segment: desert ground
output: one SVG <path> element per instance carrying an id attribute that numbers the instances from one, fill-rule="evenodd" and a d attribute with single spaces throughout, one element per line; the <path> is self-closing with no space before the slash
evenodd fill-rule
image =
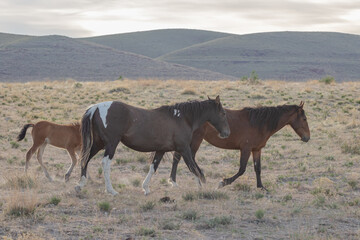
<path id="1" fill-rule="evenodd" d="M 360 83 L 351 82 L 326 84 L 317 80 L 302 82 L 261 81 L 251 84 L 247 81 L 219 81 L 132 80 L 100 82 L 79 82 L 69 80 L 61 81 L 22 83 L 0 83 L 0 236 L 4 239 L 226 239 L 360 239 Z M 239 167 L 240 151 L 218 149 L 203 141 L 196 158 L 208 181 L 200 188 L 182 160 L 179 165 L 177 177 L 178 188 L 168 185 L 173 153 L 166 154 L 150 184 L 151 193 L 147 197 L 143 193 L 141 185 L 149 169 L 151 153 L 136 152 L 120 144 L 112 162 L 111 180 L 119 195 L 113 196 L 104 192 L 105 188 L 101 163 L 102 151 L 92 159 L 88 168 L 92 179 L 78 195 L 74 189 L 80 178 L 80 167 L 76 166 L 69 181 L 65 184 L 64 175 L 71 162 L 65 150 L 49 146 L 45 149 L 44 161 L 54 181 L 49 182 L 38 163 L 35 155 L 31 160 L 28 174 L 24 175 L 25 154 L 32 144 L 31 128 L 23 141 L 17 143 L 16 138 L 23 124 L 46 120 L 62 124 L 78 121 L 88 106 L 103 101 L 116 100 L 147 109 L 190 100 L 205 100 L 207 96 L 214 97 L 219 94 L 224 107 L 232 109 L 261 106 L 273 106 L 305 102 L 304 108 L 311 132 L 311 140 L 303 143 L 290 126 L 284 128 L 271 137 L 262 152 L 262 180 L 269 193 L 256 188 L 256 180 L 252 159 L 250 159 L 245 174 L 230 185 L 220 189 L 216 189 L 222 178 L 234 175 Z M 160 200 L 167 196 L 165 203 Z"/>

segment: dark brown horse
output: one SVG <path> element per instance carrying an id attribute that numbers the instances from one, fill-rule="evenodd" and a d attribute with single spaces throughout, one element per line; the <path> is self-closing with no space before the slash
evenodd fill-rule
<path id="1" fill-rule="evenodd" d="M 54 123 L 46 121 L 41 121 L 34 124 L 31 123 L 24 125 L 17 138 L 18 142 L 25 138 L 26 132 L 29 127 L 33 127 L 31 134 L 33 139 L 33 145 L 28 151 L 26 155 L 25 171 L 26 173 L 29 165 L 29 161 L 35 152 L 37 151 L 37 157 L 38 161 L 42 168 L 46 177 L 51 181 L 53 181 L 42 161 L 42 157 L 44 152 L 45 147 L 49 144 L 59 148 L 62 148 L 67 150 L 70 157 L 71 157 L 72 163 L 65 175 L 65 181 L 68 181 L 72 171 L 77 162 L 76 152 L 79 152 L 81 149 L 81 143 L 80 124 L 76 123 L 65 125 L 61 125 Z"/>
<path id="2" fill-rule="evenodd" d="M 88 108 L 82 119 L 82 131 L 83 147 L 81 153 L 81 179 L 75 189 L 78 193 L 86 182 L 86 176 L 87 166 L 91 158 L 100 150 L 105 149 L 104 157 L 102 163 L 104 170 L 104 175 L 106 191 L 114 195 L 118 194 L 113 188 L 110 179 L 110 164 L 115 152 L 118 143 L 121 142 L 128 147 L 137 151 L 146 152 L 156 151 L 149 172 L 143 183 L 143 187 L 145 194 L 149 194 L 149 182 L 152 175 L 156 170 L 165 152 L 172 151 L 176 151 L 183 156 L 184 160 L 191 172 L 205 182 L 204 175 L 192 157 L 190 145 L 194 131 L 208 121 L 214 126 L 220 137 L 228 137 L 230 133 L 225 111 L 222 107 L 219 96 L 214 100 L 210 99 L 202 102 L 197 101 L 181 103 L 170 106 L 163 106 L 159 108 L 151 110 L 147 110 L 128 105 L 121 102 L 106 102 L 97 104 Z"/>
<path id="3" fill-rule="evenodd" d="M 290 125 L 293 129 L 300 137 L 302 141 L 307 142 L 310 138 L 310 132 L 303 107 L 303 101 L 299 106 L 295 105 L 285 105 L 273 107 L 245 108 L 241 110 L 233 110 L 225 109 L 231 133 L 228 138 L 222 139 L 218 137 L 214 128 L 210 125 L 206 123 L 194 132 L 191 144 L 191 148 L 194 159 L 201 143 L 204 139 L 211 144 L 219 148 L 228 149 L 240 150 L 241 154 L 240 161 L 240 167 L 238 171 L 235 175 L 220 182 L 219 187 L 223 187 L 230 184 L 245 172 L 248 160 L 252 152 L 257 182 L 257 187 L 266 190 L 263 185 L 261 179 L 261 150 L 272 135 L 287 125 Z M 179 153 L 175 152 L 173 160 L 173 164 L 171 174 L 169 181 L 176 186 L 176 172 L 178 163 L 182 157 Z"/>

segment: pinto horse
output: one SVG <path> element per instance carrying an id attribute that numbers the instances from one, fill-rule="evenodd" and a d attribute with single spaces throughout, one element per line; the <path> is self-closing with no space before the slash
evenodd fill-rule
<path id="1" fill-rule="evenodd" d="M 25 138 L 26 132 L 29 127 L 33 127 L 31 134 L 33 139 L 33 144 L 31 148 L 27 151 L 26 157 L 25 172 L 27 172 L 29 161 L 35 152 L 37 151 L 37 157 L 38 161 L 42 168 L 44 172 L 46 177 L 51 181 L 53 181 L 42 161 L 42 158 L 46 145 L 49 144 L 59 148 L 62 148 L 67 150 L 70 157 L 71 157 L 72 163 L 65 175 L 65 181 L 68 181 L 72 171 L 77 162 L 76 152 L 79 152 L 81 149 L 81 143 L 80 124 L 76 123 L 65 125 L 61 125 L 53 123 L 46 121 L 41 121 L 34 124 L 31 123 L 24 125 L 17 138 L 18 142 Z"/>
<path id="2" fill-rule="evenodd" d="M 240 167 L 237 173 L 232 177 L 224 179 L 220 182 L 219 187 L 223 187 L 230 184 L 245 172 L 248 160 L 251 154 L 253 155 L 254 169 L 256 173 L 257 187 L 266 190 L 261 181 L 261 150 L 272 135 L 287 125 L 290 125 L 294 131 L 298 134 L 302 141 L 308 142 L 310 138 L 310 132 L 303 107 L 304 103 L 302 101 L 299 106 L 295 105 L 285 105 L 274 107 L 245 108 L 241 110 L 233 110 L 225 109 L 231 133 L 228 138 L 222 139 L 218 137 L 214 128 L 210 125 L 206 123 L 194 132 L 191 144 L 192 157 L 195 159 L 195 155 L 198 150 L 203 139 L 215 146 L 220 148 L 227 149 L 240 150 L 241 154 L 240 161 Z M 173 163 L 169 182 L 176 186 L 176 172 L 178 163 L 182 156 L 176 151 L 173 158 Z"/>
<path id="3" fill-rule="evenodd" d="M 221 138 L 229 137 L 230 131 L 225 112 L 220 101 L 219 95 L 215 99 L 211 99 L 199 102 L 199 101 L 180 103 L 170 106 L 164 106 L 150 110 L 143 109 L 128 105 L 122 102 L 114 101 L 99 103 L 88 108 L 82 118 L 81 127 L 83 145 L 81 153 L 81 179 L 75 189 L 78 193 L 86 182 L 86 176 L 87 166 L 91 158 L 100 150 L 105 149 L 104 157 L 102 161 L 106 190 L 109 194 L 116 195 L 117 193 L 112 186 L 110 178 L 110 164 L 115 152 L 118 143 L 121 142 L 128 147 L 137 151 L 146 152 L 151 152 L 156 151 L 148 174 L 143 183 L 143 187 L 145 194 L 150 193 L 149 184 L 151 177 L 155 172 L 165 152 L 172 151 L 176 151 L 183 156 L 184 160 L 191 172 L 195 174 L 203 182 L 205 182 L 204 175 L 192 157 L 190 145 L 193 133 L 198 128 L 208 121 L 213 125 Z"/>

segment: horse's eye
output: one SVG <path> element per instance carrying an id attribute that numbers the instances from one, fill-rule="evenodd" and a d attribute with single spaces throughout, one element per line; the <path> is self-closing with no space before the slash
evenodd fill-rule
<path id="1" fill-rule="evenodd" d="M 305 121 L 308 119 L 304 118 L 304 122 Z"/>

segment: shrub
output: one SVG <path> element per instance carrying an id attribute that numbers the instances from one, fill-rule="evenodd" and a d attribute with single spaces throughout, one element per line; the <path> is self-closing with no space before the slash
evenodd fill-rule
<path id="1" fill-rule="evenodd" d="M 50 199 L 50 202 L 49 203 L 54 205 L 58 205 L 60 203 L 61 199 L 60 197 L 54 196 Z"/>
<path id="2" fill-rule="evenodd" d="M 11 178 L 7 179 L 7 186 L 14 189 L 31 189 L 35 187 L 37 185 L 36 180 L 36 179 L 31 177 L 28 175 L 22 175 L 20 176 L 15 176 Z"/>
<path id="3" fill-rule="evenodd" d="M 181 217 L 186 220 L 190 220 L 192 221 L 196 220 L 198 216 L 197 217 L 197 212 L 194 210 L 189 210 L 185 212 L 184 212 Z"/>
<path id="4" fill-rule="evenodd" d="M 152 210 L 155 206 L 157 204 L 153 201 L 149 201 L 144 204 L 140 206 L 141 210 L 145 212 L 148 211 Z"/>
<path id="5" fill-rule="evenodd" d="M 100 202 L 99 201 L 98 206 L 100 210 L 100 211 L 105 212 L 109 212 L 110 210 L 110 203 L 105 201 L 104 202 Z"/>
<path id="6" fill-rule="evenodd" d="M 288 194 L 283 197 L 283 201 L 287 202 L 288 201 L 292 200 L 292 195 L 290 194 Z"/>
<path id="7" fill-rule="evenodd" d="M 140 180 L 139 179 L 135 179 L 132 181 L 132 185 L 135 187 L 139 187 L 140 185 Z"/>
<path id="8" fill-rule="evenodd" d="M 8 204 L 7 209 L 4 211 L 9 215 L 17 217 L 24 216 L 29 216 L 33 215 L 38 204 L 38 201 L 36 196 L 27 192 L 17 192 L 14 194 L 10 195 L 9 199 L 8 200 Z"/>
<path id="9" fill-rule="evenodd" d="M 334 77 L 330 76 L 327 76 L 323 78 L 319 81 L 326 84 L 336 83 L 335 82 L 335 81 Z"/>
<path id="10" fill-rule="evenodd" d="M 135 233 L 138 235 L 142 236 L 146 236 L 155 237 L 156 236 L 156 232 L 155 230 L 151 228 L 146 228 L 142 227 Z"/>
<path id="11" fill-rule="evenodd" d="M 255 214 L 256 218 L 260 220 L 264 217 L 265 211 L 261 209 L 260 209 L 256 211 Z"/>
<path id="12" fill-rule="evenodd" d="M 112 89 L 108 92 L 111 93 L 116 93 L 121 92 L 126 94 L 130 94 L 131 93 L 129 89 L 124 87 L 119 87 L 117 88 Z"/>
<path id="13" fill-rule="evenodd" d="M 159 229 L 168 230 L 176 230 L 180 229 L 180 224 L 175 224 L 173 221 L 169 220 L 163 220 L 165 221 L 161 222 L 159 227 L 161 228 Z"/>
<path id="14" fill-rule="evenodd" d="M 223 216 L 219 217 L 216 217 L 212 219 L 208 220 L 197 226 L 198 229 L 209 229 L 214 228 L 221 225 L 227 225 L 231 224 L 232 220 L 232 217 L 230 216 Z"/>

